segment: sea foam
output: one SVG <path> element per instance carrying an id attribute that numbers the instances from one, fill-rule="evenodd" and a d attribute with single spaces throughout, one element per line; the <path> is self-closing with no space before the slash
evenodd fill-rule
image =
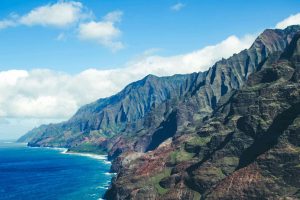
<path id="1" fill-rule="evenodd" d="M 88 157 L 99 160 L 107 160 L 107 156 L 105 155 L 99 155 L 87 153 L 82 153 L 72 152 L 64 151 L 66 152 L 61 152 L 65 154 L 75 155 Z"/>

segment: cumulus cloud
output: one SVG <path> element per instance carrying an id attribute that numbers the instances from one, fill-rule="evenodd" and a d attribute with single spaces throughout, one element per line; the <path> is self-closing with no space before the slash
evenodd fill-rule
<path id="1" fill-rule="evenodd" d="M 72 1 L 58 1 L 57 3 L 51 4 L 46 5 L 35 8 L 26 14 L 20 16 L 14 13 L 10 14 L 6 19 L 0 20 L 0 30 L 21 25 L 30 27 L 35 26 L 52 27 L 61 28 L 72 27 L 77 29 L 78 36 L 81 40 L 96 41 L 97 43 L 114 51 L 120 50 L 124 47 L 123 43 L 119 39 L 122 32 L 116 25 L 121 22 L 123 11 L 114 11 L 109 13 L 102 18 L 103 19 L 98 21 L 92 20 L 95 18 L 92 12 L 83 6 L 82 2 Z M 55 39 L 60 41 L 66 39 L 66 35 L 64 33 L 60 33 Z"/>
<path id="2" fill-rule="evenodd" d="M 83 8 L 82 3 L 73 1 L 69 2 L 63 2 L 63 1 L 55 4 L 43 6 L 34 9 L 27 14 L 23 16 L 19 19 L 19 23 L 24 25 L 31 26 L 36 25 L 49 26 L 62 27 L 67 26 L 76 22 L 80 19 L 84 17 L 86 15 L 82 12 Z"/>
<path id="3" fill-rule="evenodd" d="M 78 35 L 80 39 L 85 40 L 95 41 L 102 45 L 107 47 L 115 51 L 122 49 L 125 46 L 117 39 L 120 37 L 121 33 L 120 29 L 116 26 L 119 21 L 120 23 L 123 13 L 120 11 L 115 11 L 110 13 L 109 12 L 106 16 L 105 15 L 101 21 L 92 21 L 85 23 L 80 24 L 79 26 Z"/>
<path id="4" fill-rule="evenodd" d="M 297 14 L 289 16 L 289 17 L 280 22 L 276 24 L 276 28 L 281 29 L 283 29 L 291 25 L 299 25 L 300 23 L 300 13 L 297 13 Z"/>
<path id="5" fill-rule="evenodd" d="M 28 13 L 22 16 L 19 16 L 15 14 L 11 15 L 6 19 L 0 21 L 0 28 L 4 29 L 5 28 L 21 25 L 32 26 L 38 25 L 40 26 L 65 27 L 75 23 L 82 19 L 90 17 L 91 13 L 86 10 L 80 2 L 71 1 L 67 2 L 63 1 L 60 1 L 54 4 L 50 4 L 35 8 Z"/>
<path id="6" fill-rule="evenodd" d="M 162 49 L 149 49 L 137 58 L 126 63 L 123 67 L 109 70 L 89 69 L 77 74 L 72 75 L 61 72 L 39 69 L 29 71 L 23 70 L 12 70 L 0 72 L 0 119 L 9 119 L 11 126 L 6 128 L 1 128 L 4 130 L 11 130 L 19 124 L 21 128 L 27 127 L 27 129 L 42 123 L 54 122 L 69 118 L 81 106 L 103 97 L 107 97 L 116 93 L 133 81 L 140 79 L 149 74 L 154 74 L 160 76 L 195 72 L 207 70 L 210 67 L 218 60 L 222 58 L 226 58 L 250 46 L 256 37 L 256 35 L 247 35 L 241 38 L 234 36 L 229 37 L 217 44 L 205 47 L 185 54 L 166 57 L 154 55 Z M 120 32 L 115 26 L 121 19 L 123 13 L 119 11 L 110 13 L 104 17 L 101 21 L 90 23 L 86 23 L 85 31 L 81 32 L 82 39 L 86 39 L 95 40 L 99 42 L 103 41 L 116 42 Z M 276 25 L 277 28 L 283 28 L 289 25 L 295 24 L 299 24 L 297 14 L 289 17 Z M 1 26 L 15 26 L 7 22 L 0 25 Z M 95 32 L 89 29 L 95 26 Z M 107 29 L 102 31 L 102 26 Z M 18 132 L 21 134 L 25 132 Z"/>
<path id="7" fill-rule="evenodd" d="M 185 6 L 186 5 L 182 3 L 178 3 L 174 5 L 169 8 L 173 11 L 178 11 L 182 10 Z"/>
<path id="8" fill-rule="evenodd" d="M 140 57 L 127 63 L 121 68 L 106 70 L 89 69 L 74 75 L 70 75 L 65 73 L 54 71 L 39 69 L 30 71 L 20 70 L 13 70 L 0 72 L 0 91 L 2 95 L 0 97 L 0 117 L 17 118 L 69 118 L 81 106 L 102 97 L 106 97 L 115 94 L 128 84 L 134 81 L 142 78 L 148 74 L 154 74 L 160 76 L 172 75 L 179 73 L 188 73 L 206 70 L 218 60 L 224 57 L 228 57 L 237 52 L 250 46 L 254 38 L 251 36 L 247 36 L 240 39 L 235 36 L 231 36 L 218 44 L 206 47 L 190 53 L 169 57 L 156 56 L 149 53 L 144 54 Z M 150 52 L 155 53 L 156 51 L 150 49 Z"/>

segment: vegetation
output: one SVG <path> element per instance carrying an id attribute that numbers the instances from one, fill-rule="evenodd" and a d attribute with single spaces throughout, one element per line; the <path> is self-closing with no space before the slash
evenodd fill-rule
<path id="1" fill-rule="evenodd" d="M 169 189 L 162 188 L 159 183 L 163 178 L 170 176 L 171 172 L 171 169 L 169 168 L 164 169 L 162 172 L 161 172 L 150 178 L 150 181 L 153 186 L 154 184 L 154 186 L 158 193 L 162 195 L 166 193 L 168 190 Z"/>
<path id="2" fill-rule="evenodd" d="M 68 150 L 75 152 L 91 153 L 100 154 L 106 154 L 106 153 L 103 149 L 99 148 L 99 146 L 88 142 L 84 142 L 86 143 L 83 143 L 77 146 L 71 148 Z"/>
<path id="3" fill-rule="evenodd" d="M 181 149 L 176 151 L 175 151 L 170 154 L 170 159 L 171 163 L 175 164 L 181 162 L 188 160 L 189 160 L 196 154 L 187 152 L 183 149 Z"/>

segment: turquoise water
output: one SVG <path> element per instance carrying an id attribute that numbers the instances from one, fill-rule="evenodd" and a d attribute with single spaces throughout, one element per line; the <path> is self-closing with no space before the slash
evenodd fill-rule
<path id="1" fill-rule="evenodd" d="M 110 167 L 110 163 L 106 161 L 104 156 L 92 157 L 63 153 L 61 149 L 33 148 L 27 147 L 23 144 L 0 142 L 0 200 L 16 200 L 20 199 L 41 200 L 70 200 L 86 200 L 101 199 L 106 190 L 109 185 L 112 175 L 108 173 Z"/>

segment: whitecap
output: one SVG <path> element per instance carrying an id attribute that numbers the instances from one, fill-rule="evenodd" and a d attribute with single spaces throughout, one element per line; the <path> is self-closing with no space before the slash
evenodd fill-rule
<path id="1" fill-rule="evenodd" d="M 52 147 L 54 148 L 51 147 L 47 147 L 50 149 L 56 150 L 61 152 L 64 153 L 68 151 L 68 149 L 66 148 Z"/>
<path id="2" fill-rule="evenodd" d="M 98 186 L 97 189 L 104 189 L 106 190 L 110 187 L 106 186 Z"/>
<path id="3" fill-rule="evenodd" d="M 62 153 L 66 152 L 69 150 L 67 148 L 55 147 L 34 147 L 28 146 L 29 148 L 33 148 L 48 149 L 58 151 L 60 151 Z"/>
<path id="4" fill-rule="evenodd" d="M 104 164 L 111 165 L 111 161 L 105 160 L 103 160 Z"/>
<path id="5" fill-rule="evenodd" d="M 114 174 L 107 172 L 103 173 L 108 176 L 110 176 Z"/>
<path id="6" fill-rule="evenodd" d="M 107 156 L 105 155 L 99 155 L 87 153 L 83 153 L 71 152 L 64 152 L 64 154 L 66 154 L 75 155 L 88 157 L 99 160 L 104 160 L 108 162 L 110 161 L 107 161 Z"/>

